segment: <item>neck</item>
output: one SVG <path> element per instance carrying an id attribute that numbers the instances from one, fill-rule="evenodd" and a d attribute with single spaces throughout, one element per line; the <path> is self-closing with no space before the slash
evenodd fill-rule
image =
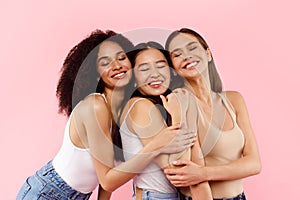
<path id="1" fill-rule="evenodd" d="M 106 95 L 107 102 L 111 110 L 113 116 L 116 120 L 118 118 L 121 104 L 124 98 L 125 91 L 124 88 L 115 88 L 111 89 L 105 89 L 104 92 L 105 97 Z"/>
<path id="2" fill-rule="evenodd" d="M 200 76 L 194 79 L 185 80 L 185 84 L 184 82 L 185 88 L 186 88 L 192 92 L 200 101 L 210 106 L 212 105 L 212 92 L 208 75 L 207 73 L 207 77 L 202 76 L 202 73 Z"/>

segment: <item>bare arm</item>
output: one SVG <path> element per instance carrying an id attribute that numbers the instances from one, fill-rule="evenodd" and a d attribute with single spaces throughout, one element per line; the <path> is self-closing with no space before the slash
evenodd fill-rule
<path id="1" fill-rule="evenodd" d="M 176 133 L 179 126 L 173 126 L 163 130 L 154 138 L 153 142 L 149 142 L 140 152 L 129 160 L 121 164 L 114 168 L 114 155 L 110 132 L 110 125 L 111 121 L 110 117 L 110 113 L 105 101 L 101 96 L 91 98 L 81 105 L 82 109 L 78 108 L 79 112 L 74 113 L 77 123 L 82 123 L 84 124 L 87 140 L 84 144 L 90 151 L 99 181 L 103 189 L 111 192 L 128 181 L 145 168 L 155 157 L 161 153 L 176 152 L 184 149 L 181 141 L 186 141 L 189 136 L 183 138 Z"/>
<path id="2" fill-rule="evenodd" d="M 142 99 L 135 103 L 129 113 L 129 117 L 125 120 L 129 129 L 139 137 L 144 146 L 146 145 L 153 140 L 153 139 L 158 132 L 167 127 L 163 118 L 159 110 L 153 103 L 146 99 Z M 163 168 L 169 165 L 169 155 L 166 154 L 162 154 L 157 157 L 154 160 L 159 166 Z M 183 155 L 184 150 L 194 142 L 195 138 L 191 137 L 189 143 L 185 143 L 181 152 L 179 155 Z M 185 134 L 184 129 L 177 129 L 178 134 Z M 192 137 L 192 130 L 187 132 L 191 132 Z"/>
<path id="3" fill-rule="evenodd" d="M 109 200 L 111 196 L 111 192 L 105 191 L 101 186 L 100 184 L 98 187 L 98 193 L 97 200 Z"/>
<path id="4" fill-rule="evenodd" d="M 226 93 L 227 97 L 233 106 L 234 107 L 237 119 L 237 123 L 241 129 L 244 135 L 245 140 L 245 144 L 242 152 L 243 156 L 239 159 L 228 164 L 217 167 L 207 167 L 206 171 L 208 180 L 230 180 L 239 179 L 254 175 L 259 173 L 261 169 L 261 163 L 258 149 L 257 144 L 250 121 L 247 108 L 244 100 L 240 93 L 231 91 Z"/>
<path id="5" fill-rule="evenodd" d="M 152 103 L 147 100 L 145 100 L 136 103 L 131 111 L 132 113 L 130 121 L 128 121 L 134 128 L 135 133 L 140 137 L 144 145 L 150 140 L 154 129 L 164 125 L 164 121 L 161 117 L 160 113 Z M 181 94 L 176 95 L 172 94 L 166 99 L 162 98 L 165 106 L 170 112 L 172 116 L 172 121 L 176 123 L 184 121 L 186 127 L 189 127 L 190 129 L 197 130 L 197 113 L 195 111 L 197 104 L 194 98 L 191 102 L 189 99 L 189 95 L 188 93 L 180 97 Z M 155 160 L 162 168 L 168 165 L 172 165 L 171 162 L 179 158 L 184 159 L 191 160 L 204 167 L 204 159 L 198 142 L 196 142 L 192 149 L 193 154 L 191 156 L 191 148 L 190 148 L 182 153 L 167 155 L 162 155 L 158 156 Z M 204 182 L 196 185 L 190 186 L 191 194 L 192 198 L 196 200 L 198 199 L 205 200 L 211 200 L 212 196 L 210 188 L 208 182 Z M 186 101 L 181 104 L 182 106 L 178 105 L 178 100 Z M 184 194 L 190 194 L 190 191 Z M 184 103 L 187 105 L 183 105 Z"/>
<path id="6" fill-rule="evenodd" d="M 237 92 L 227 92 L 226 94 L 228 98 L 233 106 L 235 110 L 237 118 L 237 122 L 239 126 L 243 132 L 245 140 L 245 144 L 242 152 L 243 156 L 236 160 L 226 164 L 218 166 L 207 166 L 203 167 L 198 165 L 192 162 L 182 161 L 178 161 L 176 165 L 185 165 L 185 171 L 182 169 L 169 169 L 165 170 L 165 173 L 170 174 L 175 174 L 178 176 L 172 176 L 169 180 L 173 183 L 178 186 L 186 186 L 188 182 L 194 184 L 199 183 L 204 181 L 217 180 L 234 180 L 243 178 L 254 175 L 259 173 L 261 169 L 261 165 L 259 153 L 256 141 L 250 122 L 247 109 L 243 97 Z"/>

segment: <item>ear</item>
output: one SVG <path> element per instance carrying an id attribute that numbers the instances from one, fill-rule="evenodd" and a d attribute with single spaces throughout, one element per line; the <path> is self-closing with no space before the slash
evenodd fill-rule
<path id="1" fill-rule="evenodd" d="M 209 48 L 207 48 L 206 51 L 206 53 L 208 57 L 208 58 L 209 63 L 212 59 L 212 55 L 211 52 Z"/>

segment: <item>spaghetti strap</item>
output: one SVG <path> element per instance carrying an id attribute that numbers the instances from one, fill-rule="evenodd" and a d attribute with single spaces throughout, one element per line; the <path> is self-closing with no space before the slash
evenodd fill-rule
<path id="1" fill-rule="evenodd" d="M 232 118 L 233 120 L 234 118 L 233 122 L 236 123 L 236 115 L 234 111 L 234 109 L 232 105 L 226 96 L 225 93 L 221 92 L 223 93 L 218 93 L 222 100 L 224 104 Z"/>
<path id="2" fill-rule="evenodd" d="M 107 99 L 105 95 L 102 93 L 92 93 L 86 96 L 86 97 L 94 95 L 101 95 L 104 99 L 106 102 L 107 104 Z"/>
<path id="3" fill-rule="evenodd" d="M 138 101 L 143 100 L 146 98 L 138 98 L 134 100 L 133 103 L 132 103 L 127 111 L 127 112 L 123 120 L 125 122 L 129 113 L 133 107 Z"/>

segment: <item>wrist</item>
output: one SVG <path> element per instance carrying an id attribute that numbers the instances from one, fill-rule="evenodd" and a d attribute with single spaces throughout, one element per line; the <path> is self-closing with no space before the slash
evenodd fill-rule
<path id="1" fill-rule="evenodd" d="M 203 166 L 203 172 L 204 178 L 203 176 L 205 182 L 206 181 L 211 181 L 212 179 L 212 175 L 211 177 L 212 172 L 211 174 L 212 168 L 210 167 L 205 166 L 204 168 Z"/>
<path id="2" fill-rule="evenodd" d="M 153 142 L 154 140 L 150 142 L 143 148 L 143 149 L 141 153 L 144 153 L 153 158 L 157 156 L 161 153 L 162 147 L 158 146 L 157 147 L 157 142 Z"/>

